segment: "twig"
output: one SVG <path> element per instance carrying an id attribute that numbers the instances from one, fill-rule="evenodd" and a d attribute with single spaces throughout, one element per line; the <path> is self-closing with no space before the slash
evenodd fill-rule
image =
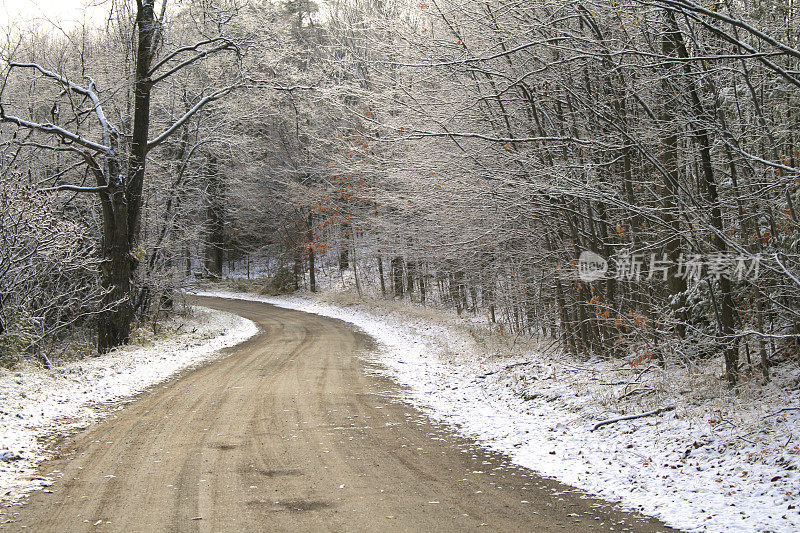
<path id="1" fill-rule="evenodd" d="M 630 415 L 602 421 L 595 424 L 590 431 L 594 431 L 606 425 L 612 424 L 617 422 L 637 419 L 660 414 L 666 412 L 674 410 L 676 406 L 669 406 L 648 412 L 634 415 Z"/>
<path id="2" fill-rule="evenodd" d="M 779 410 L 774 413 L 767 415 L 763 417 L 765 419 L 770 417 L 775 416 L 783 412 L 795 410 L 800 410 L 800 407 L 786 407 Z"/>

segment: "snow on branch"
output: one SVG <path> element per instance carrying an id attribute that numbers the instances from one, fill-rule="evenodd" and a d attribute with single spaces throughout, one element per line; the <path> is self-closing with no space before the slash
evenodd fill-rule
<path id="1" fill-rule="evenodd" d="M 618 149 L 623 148 L 618 145 L 614 145 L 595 140 L 582 139 L 570 136 L 547 136 L 525 137 L 507 137 L 495 136 L 473 132 L 437 132 L 417 130 L 413 130 L 409 132 L 409 137 L 413 138 L 434 137 L 446 137 L 473 138 L 498 143 L 520 143 L 543 142 L 557 142 L 572 143 L 586 145 L 596 145 L 604 148 L 613 149 Z"/>
<path id="2" fill-rule="evenodd" d="M 147 144 L 147 151 L 151 150 L 160 144 L 170 136 L 175 131 L 179 128 L 196 113 L 209 103 L 219 99 L 237 88 L 242 86 L 242 83 L 237 83 L 218 90 L 200 100 L 180 118 L 168 128 Z"/>
<path id="3" fill-rule="evenodd" d="M 786 267 L 780 260 L 779 254 L 777 252 L 773 255 L 776 262 L 781 268 L 786 275 L 797 285 L 800 286 L 800 280 L 786 268 Z"/>
<path id="4" fill-rule="evenodd" d="M 105 186 L 87 187 L 64 184 L 62 185 L 39 189 L 38 188 L 38 192 L 53 192 L 66 191 L 82 193 L 92 193 L 105 192 L 109 190 L 109 186 Z"/>
<path id="5" fill-rule="evenodd" d="M 800 59 L 800 50 L 795 49 L 779 41 L 766 33 L 739 19 L 728 16 L 721 12 L 712 8 L 704 7 L 690 0 L 659 0 L 659 3 L 681 10 L 681 11 L 688 10 L 725 22 L 735 27 L 740 28 L 779 49 L 785 53 L 794 57 Z"/>
<path id="6" fill-rule="evenodd" d="M 0 104 L 0 121 L 13 123 L 20 127 L 56 135 L 64 140 L 73 142 L 97 152 L 102 152 L 109 155 L 113 155 L 113 150 L 108 146 L 96 143 L 85 138 L 77 134 L 50 123 L 39 123 L 30 121 L 11 115 L 7 115 L 1 103 Z"/>
<path id="7" fill-rule="evenodd" d="M 160 68 L 182 53 L 187 52 L 196 51 L 201 47 L 207 45 L 221 42 L 222 44 L 218 45 L 210 50 L 207 50 L 200 53 L 206 55 L 227 48 L 234 48 L 237 46 L 231 41 L 223 37 L 214 38 L 202 41 L 190 46 L 185 46 L 177 49 L 167 55 L 149 70 L 148 76 L 152 76 Z"/>
<path id="8" fill-rule="evenodd" d="M 99 98 L 95 90 L 95 83 L 93 79 L 87 76 L 89 83 L 88 88 L 80 86 L 55 72 L 46 69 L 35 63 L 25 63 L 9 62 L 11 68 L 28 68 L 36 70 L 46 77 L 50 78 L 63 85 L 71 91 L 84 96 L 90 99 L 93 105 L 93 109 L 104 132 L 104 142 L 111 150 L 113 140 L 117 135 L 115 128 L 110 124 L 105 115 Z"/>
<path id="9" fill-rule="evenodd" d="M 219 38 L 199 43 L 193 46 L 181 48 L 168 56 L 151 69 L 149 75 L 153 75 L 158 69 L 171 59 L 175 57 L 180 52 L 192 50 L 196 50 L 201 44 L 207 44 L 221 39 L 223 43 L 209 49 L 199 52 L 193 56 L 182 61 L 162 74 L 152 79 L 150 83 L 155 84 L 167 78 L 176 72 L 197 61 L 221 51 L 228 50 L 238 50 L 234 42 L 225 39 Z"/>
<path id="10" fill-rule="evenodd" d="M 278 91 L 286 91 L 290 92 L 296 90 L 315 90 L 319 87 L 312 85 L 301 85 L 297 84 L 288 86 L 276 85 L 273 80 L 256 79 L 247 77 L 245 79 L 249 87 L 260 88 L 266 88 Z"/>
<path id="11" fill-rule="evenodd" d="M 787 81 L 800 88 L 800 82 L 793 71 L 788 71 L 769 59 L 773 54 L 764 54 L 746 42 L 737 38 L 729 32 L 702 18 L 700 14 L 713 13 L 695 4 L 683 2 L 671 2 L 667 0 L 659 0 L 664 4 L 678 10 L 687 17 L 694 20 L 713 33 L 748 52 L 769 68 L 780 75 Z M 788 47 L 746 24 L 740 23 L 745 25 L 745 30 L 782 50 L 782 54 L 796 55 L 800 52 Z M 713 17 L 719 20 L 727 20 L 736 27 L 735 19 L 721 15 L 725 18 Z M 702 59 L 693 57 L 685 59 L 695 61 Z M 741 59 L 748 56 L 740 55 Z M 754 30 L 758 33 L 753 33 L 750 29 Z M 670 58 L 675 61 L 678 58 Z"/>

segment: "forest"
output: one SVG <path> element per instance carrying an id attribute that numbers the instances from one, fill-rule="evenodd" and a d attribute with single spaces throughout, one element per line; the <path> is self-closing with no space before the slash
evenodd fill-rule
<path id="1" fill-rule="evenodd" d="M 358 294 L 453 309 L 509 333 L 532 336 L 579 357 L 659 364 L 719 360 L 730 388 L 746 380 L 770 380 L 772 366 L 800 358 L 800 18 L 796 0 L 580 0 L 188 0 L 171 2 L 112 0 L 105 23 L 46 32 L 34 25 L 7 28 L 0 45 L 0 364 L 11 367 L 23 359 L 47 364 L 70 349 L 91 356 L 128 343 L 133 331 L 169 311 L 187 283 L 230 276 L 252 278 L 267 292 L 316 291 L 319 274 L 349 276 Z"/>

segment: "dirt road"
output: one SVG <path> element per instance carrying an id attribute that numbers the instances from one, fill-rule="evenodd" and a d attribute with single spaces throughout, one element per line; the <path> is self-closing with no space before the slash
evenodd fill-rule
<path id="1" fill-rule="evenodd" d="M 357 352 L 370 349 L 370 340 L 343 322 L 253 302 L 201 298 L 199 304 L 240 314 L 259 323 L 264 332 L 233 349 L 231 355 L 156 387 L 110 417 L 59 444 L 59 457 L 44 464 L 41 472 L 59 477 L 49 492 L 32 493 L 26 506 L 3 509 L 1 531 L 294 531 L 668 531 L 655 520 L 643 518 L 512 465 L 500 455 L 484 451 L 442 427 L 433 426 L 423 415 L 391 397 L 398 392 L 392 382 L 370 375 Z"/>

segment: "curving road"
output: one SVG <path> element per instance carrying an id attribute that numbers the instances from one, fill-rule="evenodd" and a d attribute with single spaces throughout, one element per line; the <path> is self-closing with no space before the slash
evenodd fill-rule
<path id="1" fill-rule="evenodd" d="M 58 444 L 58 456 L 44 464 L 41 472 L 60 477 L 48 491 L 33 493 L 25 506 L 2 509 L 0 531 L 144 531 L 532 531 L 668 531 L 661 523 L 631 513 L 510 464 L 504 457 L 484 450 L 427 420 L 423 415 L 395 399 L 397 386 L 369 373 L 357 352 L 370 349 L 371 340 L 343 322 L 255 302 L 197 298 L 201 305 L 238 314 L 259 323 L 263 332 L 232 350 L 229 356 L 154 388 L 115 414 Z"/>

